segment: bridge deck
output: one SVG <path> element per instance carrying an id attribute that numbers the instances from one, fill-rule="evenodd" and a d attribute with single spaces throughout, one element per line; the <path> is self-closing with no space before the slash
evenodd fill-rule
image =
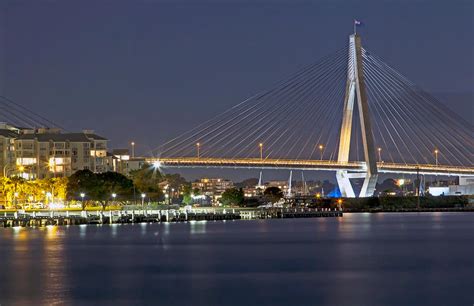
<path id="1" fill-rule="evenodd" d="M 305 160 L 283 159 L 236 158 L 238 159 L 214 158 L 180 157 L 174 158 L 151 158 L 146 161 L 153 163 L 157 163 L 161 167 L 200 167 L 227 168 L 288 169 L 315 170 L 322 170 L 331 171 L 344 170 L 356 172 L 366 172 L 366 162 L 357 162 L 353 161 L 345 162 L 341 162 L 325 160 Z M 474 167 L 461 167 L 446 165 L 414 164 L 396 164 L 392 163 L 378 162 L 377 165 L 379 173 L 401 173 L 414 174 L 418 173 L 423 174 L 461 176 L 474 176 Z"/>

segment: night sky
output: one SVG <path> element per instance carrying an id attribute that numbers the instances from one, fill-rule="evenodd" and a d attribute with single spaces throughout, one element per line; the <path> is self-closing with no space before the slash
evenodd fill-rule
<path id="1" fill-rule="evenodd" d="M 301 67 L 346 45 L 354 17 L 366 23 L 360 31 L 366 48 L 381 57 L 423 88 L 440 98 L 468 121 L 473 122 L 474 46 L 474 2 L 470 1 L 176 1 L 81 1 L 3 0 L 1 5 L 0 76 L 0 93 L 73 131 L 87 128 L 109 138 L 111 147 L 125 147 L 133 139 L 137 144 L 137 152 L 146 154 L 150 149 L 217 114 Z"/>

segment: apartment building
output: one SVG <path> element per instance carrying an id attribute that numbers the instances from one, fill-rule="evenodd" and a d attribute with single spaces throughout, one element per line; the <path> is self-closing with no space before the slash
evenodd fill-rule
<path id="1" fill-rule="evenodd" d="M 5 123 L 0 123 L 0 171 L 1 171 L 0 175 L 7 176 L 13 169 L 14 171 L 15 160 L 14 141 L 18 136 L 20 132 L 19 129 L 9 125 Z"/>
<path id="2" fill-rule="evenodd" d="M 202 195 L 210 196 L 215 200 L 220 197 L 225 190 L 233 187 L 234 185 L 232 181 L 226 179 L 220 178 L 204 178 L 192 183 L 193 190 L 198 189 Z"/>
<path id="3" fill-rule="evenodd" d="M 142 169 L 145 164 L 147 163 L 145 157 L 135 157 L 131 156 L 128 149 L 115 149 L 111 152 L 114 159 L 116 167 L 116 171 L 124 175 L 129 176 L 132 171 L 138 170 Z"/>
<path id="4" fill-rule="evenodd" d="M 88 169 L 94 172 L 101 172 L 112 171 L 111 167 L 110 156 L 107 155 L 107 139 L 96 134 L 91 130 L 85 130 L 79 133 L 63 133 L 58 129 L 39 129 L 35 130 L 23 130 L 14 141 L 15 165 L 19 175 L 27 179 L 68 176 L 79 170 Z"/>

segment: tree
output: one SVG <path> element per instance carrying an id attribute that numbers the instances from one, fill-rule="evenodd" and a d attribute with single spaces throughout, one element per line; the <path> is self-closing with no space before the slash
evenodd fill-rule
<path id="1" fill-rule="evenodd" d="M 67 185 L 67 195 L 68 199 L 78 199 L 81 193 L 85 193 L 88 199 L 96 200 L 98 196 L 101 191 L 99 187 L 99 181 L 96 174 L 89 170 L 79 170 L 69 177 Z"/>
<path id="2" fill-rule="evenodd" d="M 182 190 L 183 194 L 183 198 L 182 202 L 187 205 L 193 204 L 192 203 L 193 199 L 192 198 L 192 188 L 191 184 L 187 184 L 183 186 Z"/>
<path id="3" fill-rule="evenodd" d="M 67 196 L 68 177 L 61 177 L 59 178 L 54 178 L 50 179 L 51 181 L 52 188 L 54 197 L 61 200 L 66 200 Z"/>
<path id="4" fill-rule="evenodd" d="M 100 202 L 104 209 L 105 209 L 114 192 L 121 200 L 130 198 L 133 192 L 133 182 L 123 175 L 115 172 L 108 172 L 95 174 L 89 170 L 80 170 L 70 176 L 67 185 L 67 194 L 70 199 L 77 199 L 81 193 L 85 193 L 87 198 L 91 200 L 95 200 Z"/>
<path id="5" fill-rule="evenodd" d="M 244 193 L 242 189 L 232 188 L 228 188 L 230 189 L 227 189 L 223 192 L 220 200 L 223 205 L 228 206 L 236 205 L 240 205 L 243 203 L 244 199 Z"/>
<path id="6" fill-rule="evenodd" d="M 283 193 L 281 189 L 277 187 L 269 187 L 265 189 L 264 193 L 264 197 L 265 197 L 267 201 L 271 202 L 272 204 L 277 203 L 282 197 L 283 199 Z"/>
<path id="7" fill-rule="evenodd" d="M 95 194 L 97 198 L 96 199 L 100 202 L 104 210 L 112 196 L 112 194 L 116 194 L 121 200 L 125 199 L 129 199 L 133 192 L 133 181 L 129 179 L 125 176 L 119 173 L 108 171 L 110 172 L 99 173 L 96 175 L 98 180 L 98 191 L 101 191 Z"/>
<path id="8" fill-rule="evenodd" d="M 164 177 L 164 179 L 168 182 L 169 188 L 174 188 L 175 190 L 179 190 L 181 186 L 188 184 L 188 183 L 185 178 L 184 178 L 179 174 L 166 174 Z"/>
<path id="9" fill-rule="evenodd" d="M 148 164 L 145 164 L 141 169 L 133 171 L 130 174 L 131 179 L 132 179 L 135 186 L 139 192 L 147 194 L 147 197 L 152 198 L 159 199 L 162 195 L 162 191 L 160 187 L 159 188 L 159 184 L 163 179 L 163 177 L 159 171 L 152 167 Z"/>

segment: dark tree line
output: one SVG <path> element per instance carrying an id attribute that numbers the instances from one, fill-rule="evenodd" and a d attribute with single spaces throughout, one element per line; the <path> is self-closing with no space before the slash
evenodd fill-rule
<path id="1" fill-rule="evenodd" d="M 115 200 L 122 202 L 129 200 L 133 197 L 134 187 L 133 181 L 122 174 L 114 172 L 94 173 L 89 170 L 79 170 L 69 177 L 67 187 L 69 199 L 78 199 L 81 193 L 85 194 L 85 199 L 99 202 L 104 208 L 113 199 L 112 194 L 116 195 Z"/>

